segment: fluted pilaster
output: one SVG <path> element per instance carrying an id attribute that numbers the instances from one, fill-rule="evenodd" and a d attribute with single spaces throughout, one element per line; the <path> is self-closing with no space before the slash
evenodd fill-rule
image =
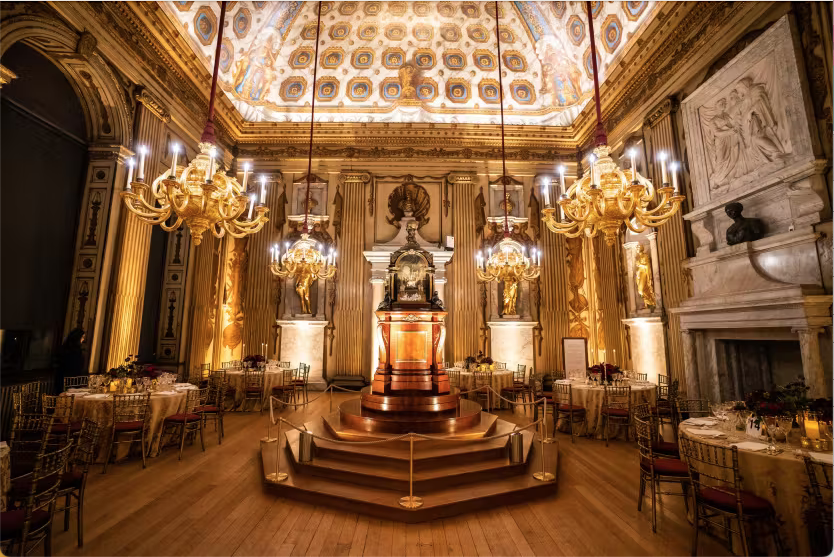
<path id="1" fill-rule="evenodd" d="M 215 310 L 214 295 L 216 290 L 217 264 L 216 250 L 220 241 L 212 235 L 205 235 L 200 245 L 195 247 L 195 258 L 193 270 L 193 287 L 191 305 L 191 336 L 187 370 L 192 371 L 199 370 L 201 365 L 211 361 L 208 350 L 212 342 L 213 335 Z"/>
<path id="2" fill-rule="evenodd" d="M 544 230 L 541 237 L 542 265 L 540 280 L 541 297 L 539 318 L 542 337 L 540 356 L 537 345 L 536 350 L 538 371 L 545 372 L 564 370 L 561 339 L 569 335 L 570 324 L 568 302 L 568 267 L 566 261 L 567 255 L 565 243 L 566 239 L 563 235 Z"/>
<path id="3" fill-rule="evenodd" d="M 475 193 L 474 178 L 471 174 L 453 173 L 448 178 L 452 192 L 452 227 L 455 243 L 453 260 L 449 266 L 450 270 L 449 287 L 446 291 L 450 310 L 447 327 L 446 356 L 447 360 L 454 361 L 462 360 L 477 353 L 479 346 L 479 329 L 482 320 L 480 315 L 478 282 L 475 267 L 475 254 L 477 247 L 477 236 L 475 230 Z"/>
<path id="4" fill-rule="evenodd" d="M 596 288 L 597 296 L 602 309 L 598 329 L 604 338 L 605 362 L 623 366 L 626 362 L 624 348 L 625 338 L 625 329 L 621 321 L 625 316 L 625 302 L 621 280 L 622 273 L 619 255 L 620 250 L 618 245 L 609 246 L 601 235 L 595 238 L 596 262 L 598 271 Z"/>
<path id="5" fill-rule="evenodd" d="M 270 210 L 268 214 L 270 220 L 260 232 L 247 238 L 247 254 L 246 287 L 243 299 L 243 344 L 250 350 L 254 351 L 263 344 L 269 347 L 267 355 L 273 358 L 277 353 L 277 348 L 274 344 L 275 334 L 274 326 L 277 315 L 276 289 L 278 285 L 278 279 L 270 270 L 270 246 L 278 242 L 281 232 L 276 226 L 276 220 L 271 218 L 276 213 L 283 185 L 283 176 L 279 173 L 267 176 L 267 192 L 266 203 Z"/>
<path id="6" fill-rule="evenodd" d="M 366 285 L 365 270 L 367 263 L 364 254 L 365 187 L 370 181 L 370 174 L 361 172 L 341 173 L 339 180 L 339 185 L 343 199 L 338 283 L 336 304 L 333 319 L 335 333 L 331 375 L 364 375 L 366 370 L 370 373 L 370 366 L 363 366 L 364 345 L 356 342 L 358 338 L 362 338 L 365 331 L 363 316 Z"/>
<path id="7" fill-rule="evenodd" d="M 121 223 L 120 246 L 116 261 L 115 282 L 110 306 L 112 313 L 106 361 L 107 368 L 118 366 L 128 355 L 137 353 L 139 345 L 149 250 L 152 227 L 128 211 L 123 211 L 124 217 Z M 136 137 L 138 145 L 146 145 L 149 150 L 145 163 L 145 181 L 150 184 L 157 177 L 165 147 L 164 123 L 158 116 L 140 103 L 137 108 L 138 128 Z"/>
<path id="8" fill-rule="evenodd" d="M 678 379 L 682 388 L 686 385 L 684 359 L 679 316 L 667 311 L 678 306 L 689 297 L 689 286 L 680 263 L 688 257 L 683 215 L 687 210 L 685 201 L 681 210 L 668 221 L 657 229 L 658 266 L 663 297 L 663 306 L 667 320 L 666 324 L 669 372 L 672 379 Z M 678 107 L 678 102 L 670 98 L 661 103 L 646 119 L 644 126 L 644 135 L 647 140 L 647 151 L 650 158 L 653 182 L 658 185 L 661 180 L 660 162 L 657 155 L 664 150 L 672 160 L 679 160 L 680 157 L 674 120 Z"/>

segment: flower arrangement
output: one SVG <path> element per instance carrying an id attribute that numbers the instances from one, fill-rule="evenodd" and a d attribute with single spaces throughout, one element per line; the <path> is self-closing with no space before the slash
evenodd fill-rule
<path id="1" fill-rule="evenodd" d="M 163 373 L 154 366 L 150 364 L 145 365 L 139 363 L 138 355 L 129 355 L 122 364 L 109 370 L 108 375 L 114 379 L 147 377 L 153 379 L 159 377 Z"/>
<path id="2" fill-rule="evenodd" d="M 490 365 L 494 363 L 492 358 L 483 354 L 483 351 L 479 351 L 476 356 L 468 356 L 464 361 L 465 368 L 469 368 L 472 364 L 483 365 Z"/>
<path id="3" fill-rule="evenodd" d="M 258 367 L 259 364 L 266 362 L 265 357 L 259 354 L 255 354 L 253 355 L 249 355 L 244 358 L 242 362 L 244 367 L 251 368 Z"/>
<path id="4" fill-rule="evenodd" d="M 619 367 L 613 364 L 604 363 L 600 363 L 588 368 L 588 374 L 599 374 L 600 381 L 608 381 L 613 380 L 613 375 L 622 373 Z"/>

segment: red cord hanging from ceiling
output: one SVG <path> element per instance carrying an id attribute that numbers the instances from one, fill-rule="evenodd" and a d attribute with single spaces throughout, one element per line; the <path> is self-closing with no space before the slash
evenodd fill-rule
<path id="1" fill-rule="evenodd" d="M 206 123 L 201 138 L 201 142 L 216 145 L 216 140 L 213 120 L 217 82 L 219 70 L 220 56 L 227 2 L 222 0 L 221 4 L 216 47 L 213 72 Z"/>
<path id="2" fill-rule="evenodd" d="M 495 0 L 494 5 L 495 9 L 496 27 L 496 32 L 498 59 L 499 87 L 500 112 L 501 116 L 501 135 L 502 157 L 502 175 L 501 179 L 503 186 L 504 225 L 504 237 L 510 237 L 508 222 L 508 214 L 507 193 L 506 189 L 507 181 L 505 146 L 504 127 L 503 93 L 501 55 L 499 17 L 499 10 L 498 1 Z"/>
<path id="3" fill-rule="evenodd" d="M 304 233 L 309 233 L 308 217 L 309 211 L 311 175 L 312 169 L 313 143 L 314 122 L 316 91 L 316 82 L 319 42 L 320 24 L 322 8 L 320 1 L 318 7 L 315 50 L 313 72 L 311 111 L 310 134 L 308 152 L 308 160 L 307 183 L 305 197 L 305 216 L 303 230 Z"/>
<path id="4" fill-rule="evenodd" d="M 607 145 L 607 135 L 602 122 L 601 112 L 597 58 L 594 33 L 593 18 L 593 4 L 590 0 L 586 2 L 589 25 L 591 56 L 595 94 L 595 101 L 597 120 L 595 135 L 595 146 Z"/>

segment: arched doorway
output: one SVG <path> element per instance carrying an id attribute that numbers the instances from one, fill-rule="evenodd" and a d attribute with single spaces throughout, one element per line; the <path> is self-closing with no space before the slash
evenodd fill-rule
<path id="1" fill-rule="evenodd" d="M 74 255 L 74 245 L 84 184 L 88 147 L 84 110 L 76 92 L 61 70 L 47 58 L 24 43 L 16 43 L 7 49 L 0 62 L 18 76 L 4 87 L 0 96 L 0 143 L 2 147 L 3 163 L 0 167 L 0 280 L 2 284 L 0 323 L 4 371 L 49 368 L 52 363 L 52 355 L 62 340 Z"/>

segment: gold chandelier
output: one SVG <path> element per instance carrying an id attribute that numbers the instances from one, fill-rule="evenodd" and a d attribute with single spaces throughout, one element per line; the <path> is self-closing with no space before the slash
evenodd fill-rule
<path id="1" fill-rule="evenodd" d="M 501 121 L 502 161 L 503 174 L 500 179 L 503 186 L 503 192 L 501 206 L 504 212 L 503 238 L 493 247 L 488 248 L 487 257 L 479 250 L 476 255 L 476 269 L 478 280 L 483 282 L 502 281 L 505 285 L 505 313 L 514 313 L 518 282 L 532 280 L 539 276 L 541 252 L 534 248 L 531 254 L 527 255 L 526 246 L 510 237 L 508 211 L 511 206 L 506 187 L 510 179 L 507 175 L 506 167 L 503 106 L 503 91 L 501 71 L 501 58 L 498 2 L 495 0 L 496 36 L 498 43 L 498 66 Z"/>
<path id="2" fill-rule="evenodd" d="M 292 245 L 286 242 L 283 256 L 280 252 L 280 246 L 276 244 L 272 249 L 270 270 L 276 275 L 282 278 L 291 276 L 296 278 L 296 288 L 301 298 L 303 313 L 310 313 L 309 300 L 309 287 L 314 279 L 330 279 L 337 273 L 336 262 L 336 252 L 333 248 L 325 257 L 323 245 L 310 238 L 308 221 L 310 198 L 310 187 L 312 171 L 313 128 L 315 109 L 315 90 L 313 90 L 311 105 L 311 119 L 308 158 L 307 187 L 305 197 L 305 216 L 300 239 L 296 240 Z M 313 84 L 316 80 L 321 12 L 321 2 L 319 2 L 316 42 L 313 71 Z"/>
<path id="3" fill-rule="evenodd" d="M 159 176 L 150 186 L 145 182 L 144 171 L 147 149 L 141 145 L 137 179 L 133 182 L 134 161 L 130 159 L 126 190 L 120 193 L 127 208 L 145 222 L 152 225 L 158 224 L 166 231 L 176 230 L 183 222 L 188 226 L 195 245 L 200 245 L 204 231 L 210 230 L 216 237 L 221 238 L 227 233 L 238 238 L 259 232 L 269 219 L 265 216 L 268 210 L 265 204 L 265 184 L 262 184 L 260 202 L 256 204 L 256 194 L 246 194 L 248 168 L 244 173 L 244 185 L 240 185 L 236 179 L 216 170 L 215 158 L 216 154 L 213 119 L 215 95 L 226 6 L 226 2 L 221 2 L 221 9 L 213 78 L 211 89 L 207 121 L 199 144 L 200 154 L 185 167 L 177 165 L 179 146 L 173 145 L 173 158 L 170 171 Z M 167 224 L 172 214 L 177 217 L 173 224 Z"/>
<path id="4" fill-rule="evenodd" d="M 650 181 L 636 172 L 633 149 L 630 153 L 631 170 L 622 171 L 611 157 L 606 134 L 601 118 L 598 76 L 591 1 L 587 3 L 597 118 L 595 137 L 596 146 L 589 158 L 590 173 L 567 188 L 564 179 L 564 169 L 560 167 L 560 181 L 559 188 L 562 192 L 558 199 L 559 213 L 550 203 L 549 190 L 544 188 L 545 207 L 542 211 L 542 220 L 551 231 L 575 238 L 583 233 L 592 238 L 602 231 L 609 246 L 614 244 L 623 225 L 634 232 L 639 233 L 650 227 L 658 227 L 678 212 L 685 197 L 677 191 L 677 163 L 671 165 L 674 186 L 667 183 L 666 156 L 660 153 L 663 185 L 655 191 Z M 656 193 L 662 197 L 655 205 Z"/>

